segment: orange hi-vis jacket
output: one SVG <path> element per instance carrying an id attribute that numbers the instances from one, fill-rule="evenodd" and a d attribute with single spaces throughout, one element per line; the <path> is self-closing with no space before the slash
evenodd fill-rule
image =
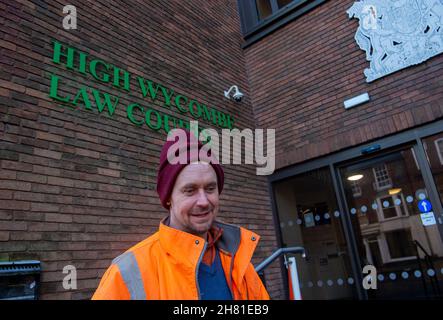
<path id="1" fill-rule="evenodd" d="M 189 300 L 200 299 L 198 280 L 198 269 L 205 251 L 207 243 L 203 238 L 175 229 L 164 224 L 165 219 L 160 223 L 159 230 L 153 235 L 131 248 L 115 259 L 102 278 L 98 288 L 92 298 L 94 300 L 114 300 L 118 299 L 155 300 L 171 299 L 176 300 Z M 219 252 L 222 265 L 233 299 L 238 300 L 268 300 L 269 296 L 259 277 L 250 261 L 260 236 L 243 228 L 215 221 L 216 226 L 223 229 L 223 234 L 216 243 Z"/>

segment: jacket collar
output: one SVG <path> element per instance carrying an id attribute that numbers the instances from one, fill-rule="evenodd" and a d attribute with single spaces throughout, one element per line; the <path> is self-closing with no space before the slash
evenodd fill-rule
<path id="1" fill-rule="evenodd" d="M 194 266 L 196 266 L 203 250 L 206 246 L 206 241 L 201 237 L 176 229 L 169 226 L 169 217 L 167 217 L 160 222 L 159 231 L 160 244 L 165 250 L 178 261 L 185 261 Z M 233 257 L 239 253 L 241 257 L 239 262 L 242 266 L 238 272 L 243 273 L 251 259 L 259 239 L 258 235 L 250 231 L 240 227 L 216 221 L 215 225 L 223 229 L 223 234 L 215 245 L 220 249 L 228 253 Z M 242 238 L 246 239 L 240 247 Z"/>

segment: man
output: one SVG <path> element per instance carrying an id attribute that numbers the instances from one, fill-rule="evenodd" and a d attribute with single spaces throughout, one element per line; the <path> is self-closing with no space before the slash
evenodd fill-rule
<path id="1" fill-rule="evenodd" d="M 162 204 L 169 212 L 169 216 L 162 220 L 156 233 L 133 247 L 115 259 L 104 275 L 92 299 L 168 299 L 181 300 L 194 299 L 211 300 L 270 299 L 268 294 L 250 261 L 259 239 L 258 235 L 243 228 L 215 221 L 219 208 L 219 195 L 223 189 L 224 175 L 222 167 L 214 161 L 204 161 L 195 158 L 195 153 L 191 152 L 193 145 L 198 146 L 199 151 L 204 147 L 194 136 L 187 131 L 182 130 L 187 142 L 167 141 L 162 148 L 157 179 L 157 190 Z M 168 158 L 172 153 L 186 150 L 186 163 L 171 164 Z"/>

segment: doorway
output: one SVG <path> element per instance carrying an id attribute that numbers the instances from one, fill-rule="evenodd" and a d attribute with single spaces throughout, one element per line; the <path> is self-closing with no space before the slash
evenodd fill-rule
<path id="1" fill-rule="evenodd" d="M 302 299 L 338 300 L 343 299 L 438 299 L 443 297 L 443 209 L 443 135 L 439 126 L 435 125 L 430 129 L 416 130 L 379 140 L 381 147 L 375 152 L 365 155 L 360 147 L 284 170 L 270 179 L 275 217 L 279 233 L 279 242 L 282 247 L 302 246 L 306 249 L 307 259 L 296 256 Z M 376 268 L 377 289 L 363 289 L 362 280 L 366 275 L 362 271 L 367 264 Z M 429 134 L 433 130 L 438 133 Z"/>

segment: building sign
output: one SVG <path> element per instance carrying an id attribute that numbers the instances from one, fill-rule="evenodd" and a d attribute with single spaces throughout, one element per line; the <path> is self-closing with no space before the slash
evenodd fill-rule
<path id="1" fill-rule="evenodd" d="M 90 77 L 99 82 L 110 85 L 114 90 L 118 90 L 126 95 L 131 95 L 131 84 L 139 88 L 143 99 L 147 99 L 147 103 L 163 103 L 163 107 L 167 108 L 185 117 L 189 116 L 195 119 L 204 121 L 218 127 L 232 129 L 234 128 L 234 120 L 233 116 L 220 111 L 214 107 L 208 106 L 198 101 L 177 92 L 160 84 L 139 76 L 135 76 L 127 71 L 100 59 L 91 56 L 70 46 L 66 46 L 57 41 L 53 41 L 53 55 L 52 62 L 85 77 Z M 72 80 L 66 80 L 61 76 L 51 73 L 51 79 L 49 97 L 54 100 L 74 108 L 81 106 L 87 110 L 97 109 L 100 114 L 106 110 L 110 118 L 114 115 L 117 108 L 125 108 L 128 120 L 134 125 L 139 127 L 146 126 L 154 131 L 163 130 L 167 133 L 174 128 L 189 128 L 189 122 L 162 112 L 151 107 L 146 104 L 132 103 L 122 105 L 119 95 L 113 95 L 99 90 L 90 86 L 81 86 L 73 96 L 65 94 L 67 85 L 72 86 Z M 205 130 L 200 125 L 199 131 Z"/>
<path id="2" fill-rule="evenodd" d="M 420 215 L 422 222 L 423 226 L 429 226 L 434 225 L 436 224 L 436 220 L 433 212 L 426 212 L 428 213 L 424 213 L 420 214 Z"/>
<path id="3" fill-rule="evenodd" d="M 364 73 L 368 82 L 372 81 L 397 71 L 423 62 L 443 52 L 443 2 L 439 0 L 364 0 L 355 2 L 347 12 L 350 18 L 355 17 L 359 19 L 359 27 L 356 33 L 355 39 L 360 48 L 366 52 L 366 57 L 370 64 L 370 68 L 365 69 Z"/>
<path id="4" fill-rule="evenodd" d="M 420 200 L 418 203 L 418 207 L 419 211 L 423 213 L 430 212 L 432 209 L 432 205 L 430 201 L 425 199 L 424 200 Z"/>

